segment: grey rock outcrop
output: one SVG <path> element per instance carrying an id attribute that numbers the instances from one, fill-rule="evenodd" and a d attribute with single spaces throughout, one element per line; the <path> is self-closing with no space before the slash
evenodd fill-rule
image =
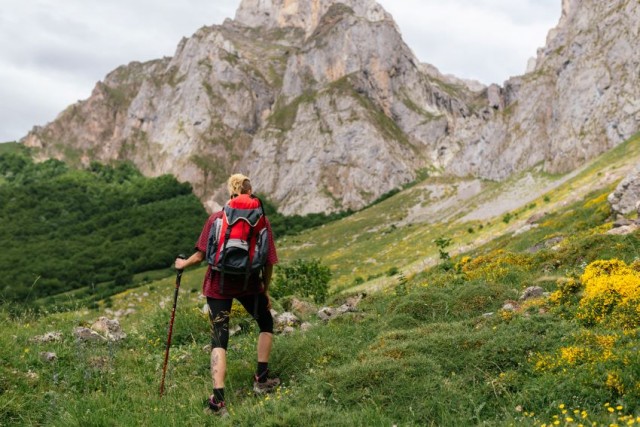
<path id="1" fill-rule="evenodd" d="M 63 336 L 62 332 L 59 332 L 55 331 L 53 332 L 48 332 L 42 335 L 36 336 L 31 338 L 29 342 L 38 343 L 44 343 L 57 342 L 62 340 Z"/>
<path id="2" fill-rule="evenodd" d="M 40 356 L 43 361 L 51 363 L 56 361 L 57 359 L 57 354 L 53 352 L 42 352 L 41 351 Z"/>
<path id="3" fill-rule="evenodd" d="M 461 144 L 450 169 L 461 175 L 470 174 L 480 177 L 501 180 L 515 172 L 542 163 L 546 171 L 554 173 L 567 172 L 624 141 L 634 134 L 640 126 L 640 88 L 637 71 L 640 66 L 640 54 L 636 40 L 639 34 L 640 10 L 636 2 L 629 0 L 617 0 L 606 2 L 591 0 L 564 0 L 562 16 L 557 27 L 549 31 L 546 46 L 539 49 L 534 69 L 527 74 L 509 79 L 503 88 L 505 110 L 484 123 L 466 122 L 454 129 Z"/>
<path id="4" fill-rule="evenodd" d="M 540 163 L 546 172 L 565 173 L 629 138 L 640 127 L 639 38 L 640 9 L 635 0 L 563 0 L 562 16 L 524 75 L 487 87 L 440 73 L 433 65 L 420 64 L 403 40 L 392 17 L 374 0 L 242 0 L 235 19 L 202 29 L 180 42 L 173 57 L 119 67 L 97 84 L 90 98 L 67 108 L 49 125 L 34 128 L 21 142 L 36 149 L 38 158 L 59 157 L 85 165 L 94 160 L 130 159 L 147 175 L 175 174 L 181 181 L 189 181 L 210 211 L 219 208 L 226 198 L 224 182 L 229 173 L 240 171 L 253 177 L 258 192 L 267 193 L 284 214 L 359 209 L 389 191 L 417 179 L 419 170 L 436 169 L 450 174 L 500 180 Z"/>
<path id="5" fill-rule="evenodd" d="M 292 298 L 290 303 L 290 307 L 291 311 L 300 316 L 307 316 L 317 311 L 317 309 L 312 303 L 296 298 Z"/>
<path id="6" fill-rule="evenodd" d="M 617 214 L 626 215 L 638 211 L 640 207 L 640 165 L 634 171 L 622 180 L 613 193 L 608 196 L 608 201 L 611 206 L 612 213 Z"/>
<path id="7" fill-rule="evenodd" d="M 334 307 L 323 307 L 317 312 L 317 316 L 320 320 L 327 321 L 331 320 L 335 318 L 343 315 L 350 312 L 357 312 L 357 307 L 361 301 L 366 295 L 364 294 L 360 294 L 355 296 L 350 297 L 340 306 L 336 308 Z"/>
<path id="8" fill-rule="evenodd" d="M 99 333 L 103 336 L 110 341 L 119 341 L 123 339 L 127 336 L 122 329 L 118 320 L 113 319 L 113 320 L 103 316 L 98 319 L 97 321 L 92 324 L 91 329 Z"/>
<path id="9" fill-rule="evenodd" d="M 335 2 L 330 0 L 293 1 L 287 0 L 243 0 L 238 9 L 235 16 L 235 21 L 249 27 L 260 27 L 268 29 L 281 28 L 301 28 L 306 36 L 311 35 L 318 25 L 321 19 Z M 374 0 L 341 0 L 341 3 L 352 9 L 358 16 L 373 22 L 390 18 L 386 11 Z"/>
<path id="10" fill-rule="evenodd" d="M 529 299 L 538 298 L 543 296 L 545 292 L 543 288 L 538 286 L 533 286 L 526 288 L 521 295 L 519 299 L 522 301 L 525 301 Z"/>
<path id="11" fill-rule="evenodd" d="M 636 223 L 628 225 L 615 228 L 614 228 L 606 232 L 606 234 L 613 235 L 627 235 L 633 233 L 635 233 L 640 227 Z"/>
<path id="12" fill-rule="evenodd" d="M 102 342 L 106 340 L 103 336 L 89 328 L 83 327 L 76 327 L 73 331 L 73 335 L 78 341 L 85 342 Z"/>

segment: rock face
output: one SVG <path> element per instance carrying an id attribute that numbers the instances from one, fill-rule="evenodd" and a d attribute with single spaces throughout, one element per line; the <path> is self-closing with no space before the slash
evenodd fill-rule
<path id="1" fill-rule="evenodd" d="M 617 187 L 615 191 L 608 196 L 608 202 L 610 203 L 612 212 L 616 214 L 626 215 L 639 210 L 640 206 L 640 165 L 638 165 L 633 173 L 624 178 Z"/>
<path id="2" fill-rule="evenodd" d="M 623 141 L 637 131 L 640 120 L 639 50 L 635 48 L 640 26 L 640 11 L 635 0 L 564 0 L 562 17 L 525 75 L 488 87 L 441 74 L 433 65 L 420 64 L 404 42 L 391 16 L 373 0 L 242 0 L 235 17 L 219 26 L 203 27 L 190 38 L 181 40 L 173 57 L 119 67 L 97 84 L 90 98 L 67 108 L 50 125 L 35 128 L 23 140 L 25 145 L 35 147 L 40 158 L 55 157 L 85 165 L 94 160 L 130 159 L 147 175 L 173 174 L 190 183 L 211 211 L 226 201 L 224 181 L 231 172 L 242 172 L 252 177 L 257 191 L 268 195 L 284 214 L 359 209 L 389 191 L 416 179 L 422 170 L 437 169 L 453 174 L 499 180 L 540 163 L 548 172 L 567 172 Z"/>
<path id="3" fill-rule="evenodd" d="M 455 130 L 463 144 L 450 168 L 458 174 L 468 174 L 493 179 L 503 179 L 515 171 L 543 162 L 546 171 L 553 173 L 567 172 L 622 142 L 637 132 L 640 122 L 640 89 L 637 71 L 640 66 L 640 54 L 635 41 L 639 34 L 640 11 L 636 2 L 629 0 L 598 2 L 594 0 L 564 0 L 562 16 L 557 27 L 549 32 L 546 47 L 539 49 L 534 69 L 526 75 L 509 79 L 502 90 L 505 109 L 485 124 L 469 126 L 471 120 Z"/>

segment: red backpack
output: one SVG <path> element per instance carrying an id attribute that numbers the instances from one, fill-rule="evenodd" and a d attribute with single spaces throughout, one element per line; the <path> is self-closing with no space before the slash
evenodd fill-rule
<path id="1" fill-rule="evenodd" d="M 244 278 L 244 290 L 246 290 L 249 278 L 252 274 L 261 270 L 265 266 L 268 250 L 268 240 L 265 216 L 261 201 L 257 197 L 246 194 L 242 194 L 230 200 L 224 207 L 222 218 L 216 219 L 212 225 L 208 240 L 206 258 L 212 269 L 220 272 L 220 292 L 223 293 L 224 275 L 232 275 Z"/>

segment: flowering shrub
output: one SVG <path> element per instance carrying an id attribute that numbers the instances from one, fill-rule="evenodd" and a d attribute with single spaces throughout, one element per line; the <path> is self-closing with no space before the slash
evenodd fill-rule
<path id="1" fill-rule="evenodd" d="M 619 326 L 625 329 L 634 328 L 640 325 L 640 272 L 627 265 L 624 261 L 614 259 L 595 261 L 587 266 L 581 279 L 585 289 L 576 316 L 587 324 L 597 324 L 604 323 Z"/>
<path id="2" fill-rule="evenodd" d="M 557 286 L 557 290 L 549 296 L 549 301 L 553 304 L 559 305 L 564 304 L 570 302 L 571 298 L 576 295 L 581 288 L 581 283 L 573 278 L 566 279 L 558 279 L 556 282 Z"/>
<path id="3" fill-rule="evenodd" d="M 469 280 L 482 279 L 489 281 L 496 281 L 501 279 L 511 272 L 518 271 L 528 271 L 531 267 L 531 258 L 525 255 L 508 252 L 501 250 L 495 250 L 486 255 L 480 256 L 471 260 L 466 257 L 461 260 L 456 267 L 465 274 Z"/>
<path id="4" fill-rule="evenodd" d="M 579 365 L 583 365 L 589 370 L 595 371 L 597 367 L 609 361 L 613 361 L 619 359 L 625 352 L 619 349 L 617 350 L 618 354 L 614 354 L 616 351 L 616 344 L 619 339 L 618 335 L 600 334 L 585 331 L 575 336 L 575 344 L 562 347 L 553 353 L 538 353 L 533 355 L 530 360 L 533 364 L 535 370 L 539 372 L 552 372 L 563 371 L 570 367 L 575 367 Z"/>

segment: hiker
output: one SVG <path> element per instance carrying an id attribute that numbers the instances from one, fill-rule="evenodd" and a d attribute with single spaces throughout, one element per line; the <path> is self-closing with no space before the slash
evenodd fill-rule
<path id="1" fill-rule="evenodd" d="M 203 282 L 203 294 L 207 299 L 212 329 L 211 373 L 213 384 L 213 392 L 208 401 L 208 409 L 219 415 L 226 415 L 224 392 L 224 385 L 226 370 L 226 353 L 229 337 L 229 320 L 233 299 L 238 300 L 257 322 L 260 329 L 257 345 L 257 367 L 253 382 L 253 389 L 256 394 L 263 394 L 273 391 L 280 383 L 279 378 L 269 378 L 268 363 L 273 341 L 273 319 L 270 311 L 271 305 L 268 291 L 274 265 L 278 260 L 270 225 L 265 216 L 261 215 L 262 228 L 266 230 L 266 234 L 262 233 L 264 266 L 261 270 L 246 276 L 242 274 L 227 274 L 212 266 L 221 247 L 228 245 L 218 242 L 212 243 L 216 235 L 212 230 L 219 228 L 222 221 L 227 221 L 229 216 L 234 217 L 233 211 L 225 211 L 228 207 L 237 205 L 239 210 L 248 206 L 259 206 L 258 211 L 263 213 L 260 200 L 252 194 L 252 186 L 249 178 L 241 174 L 234 174 L 229 178 L 227 183 L 230 199 L 224 209 L 211 215 L 206 222 L 196 244 L 196 252 L 187 259 L 175 259 L 175 269 L 181 269 L 198 264 L 206 259 L 209 263 Z M 225 223 L 225 229 L 229 223 L 234 224 L 233 220 Z M 225 237 L 223 232 L 223 236 L 217 238 L 223 241 Z M 253 240 L 259 240 L 256 235 Z M 250 243 L 252 238 L 246 238 Z"/>

